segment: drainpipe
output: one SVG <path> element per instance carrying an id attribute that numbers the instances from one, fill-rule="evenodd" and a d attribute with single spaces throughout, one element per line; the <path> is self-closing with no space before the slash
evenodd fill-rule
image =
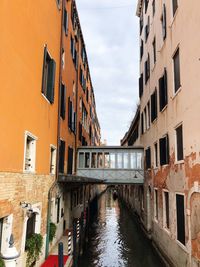
<path id="1" fill-rule="evenodd" d="M 51 198 L 52 192 L 55 187 L 57 184 L 59 172 L 59 155 L 60 127 L 60 92 L 62 80 L 62 58 L 63 38 L 63 22 L 64 16 L 65 0 L 62 1 L 61 12 L 61 25 L 60 34 L 61 32 L 60 39 L 60 52 L 59 77 L 59 81 L 58 100 L 58 111 L 57 130 L 57 144 L 56 163 L 56 167 L 55 180 L 51 187 L 50 188 L 48 194 L 48 199 L 47 218 L 47 231 L 46 229 L 47 234 L 46 239 L 45 254 L 45 258 L 47 258 L 49 254 L 49 240 L 50 228 L 50 224 L 51 204 Z"/>

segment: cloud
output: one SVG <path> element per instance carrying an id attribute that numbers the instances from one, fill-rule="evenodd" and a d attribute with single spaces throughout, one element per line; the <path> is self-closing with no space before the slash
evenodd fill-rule
<path id="1" fill-rule="evenodd" d="M 138 86 L 139 66 L 138 23 L 138 19 L 135 15 L 137 0 L 127 0 L 119 1 L 109 0 L 77 0 L 77 5 L 81 23 L 82 30 L 86 46 L 92 81 L 96 99 L 97 111 L 102 131 L 102 139 L 107 139 L 109 145 L 119 145 L 120 140 L 125 134 L 134 115 L 138 101 Z M 121 6 L 123 8 L 114 8 Z"/>

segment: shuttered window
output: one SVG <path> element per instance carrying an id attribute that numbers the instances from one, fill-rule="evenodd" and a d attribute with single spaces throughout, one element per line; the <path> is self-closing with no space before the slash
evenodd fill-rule
<path id="1" fill-rule="evenodd" d="M 167 28 L 166 13 L 166 7 L 164 3 L 163 5 L 163 10 L 161 20 L 162 26 L 162 30 L 163 40 L 165 40 L 167 35 Z"/>
<path id="2" fill-rule="evenodd" d="M 64 168 L 65 152 L 65 141 L 60 140 L 59 153 L 59 173 L 64 173 Z"/>
<path id="3" fill-rule="evenodd" d="M 69 147 L 68 148 L 68 165 L 67 172 L 68 174 L 72 174 L 73 170 L 73 148 Z"/>
<path id="4" fill-rule="evenodd" d="M 149 146 L 148 150 L 147 148 L 145 152 L 146 164 L 146 169 L 152 168 L 151 167 L 151 150 Z"/>
<path id="5" fill-rule="evenodd" d="M 164 213 L 165 211 L 164 216 L 164 223 L 166 228 L 169 229 L 169 192 L 165 191 L 164 192 Z"/>
<path id="6" fill-rule="evenodd" d="M 145 0 L 145 13 L 146 13 L 148 6 L 149 0 Z"/>
<path id="7" fill-rule="evenodd" d="M 177 156 L 177 161 L 182 160 L 183 160 L 183 136 L 182 125 L 180 125 L 180 126 L 176 128 L 176 144 L 177 154 L 176 152 Z"/>
<path id="8" fill-rule="evenodd" d="M 172 0 L 173 12 L 173 16 L 174 16 L 178 7 L 178 0 Z"/>
<path id="9" fill-rule="evenodd" d="M 60 197 L 59 197 L 55 200 L 57 200 L 57 223 L 59 223 L 60 219 Z"/>
<path id="10" fill-rule="evenodd" d="M 44 51 L 43 67 L 42 84 L 42 92 L 47 99 L 48 99 L 51 104 L 54 102 L 54 92 L 55 80 L 56 64 L 54 60 L 54 59 L 51 58 L 47 50 L 47 46 L 45 46 Z"/>
<path id="11" fill-rule="evenodd" d="M 144 116 L 142 112 L 141 117 L 141 134 L 144 134 L 144 124 L 143 119 L 144 121 Z"/>
<path id="12" fill-rule="evenodd" d="M 147 23 L 145 27 L 145 43 L 147 40 L 149 35 L 150 29 L 150 18 L 148 15 Z"/>
<path id="13" fill-rule="evenodd" d="M 156 39 L 155 37 L 152 44 L 153 48 L 153 53 L 154 65 L 156 62 Z"/>
<path id="14" fill-rule="evenodd" d="M 154 145 L 154 167 L 158 167 L 158 144 L 157 141 Z"/>
<path id="15" fill-rule="evenodd" d="M 35 227 L 36 217 L 36 213 L 32 213 L 28 219 L 27 222 L 26 236 L 26 240 L 28 240 L 35 232 Z"/>
<path id="16" fill-rule="evenodd" d="M 143 94 L 143 73 L 142 73 L 139 79 L 139 97 L 141 98 Z"/>
<path id="17" fill-rule="evenodd" d="M 169 164 L 169 139 L 167 134 L 166 136 L 162 138 L 159 140 L 160 152 L 160 165 L 164 165 Z"/>
<path id="18" fill-rule="evenodd" d="M 153 0 L 152 3 L 152 7 L 153 17 L 155 14 L 155 0 Z"/>
<path id="19" fill-rule="evenodd" d="M 64 21 L 63 21 L 65 33 L 67 36 L 68 32 L 68 14 L 65 8 L 64 11 Z"/>
<path id="20" fill-rule="evenodd" d="M 185 245 L 185 213 L 184 200 L 184 196 L 182 195 L 176 194 L 176 207 L 177 223 L 177 241 L 178 239 L 181 243 Z"/>
<path id="21" fill-rule="evenodd" d="M 180 63 L 179 54 L 179 50 L 178 48 L 173 58 L 174 68 L 174 89 L 175 93 L 177 92 L 181 85 L 180 80 Z"/>
<path id="22" fill-rule="evenodd" d="M 63 119 L 63 120 L 65 119 L 66 107 L 66 88 L 64 84 L 62 84 L 61 87 L 61 104 L 60 111 L 60 115 Z"/>
<path id="23" fill-rule="evenodd" d="M 151 96 L 151 122 L 153 122 L 157 117 L 157 91 L 156 88 L 154 92 Z"/>
<path id="24" fill-rule="evenodd" d="M 168 101 L 168 97 L 167 82 L 167 72 L 165 68 L 163 76 L 159 79 L 159 98 L 160 106 L 160 110 L 161 112 L 166 105 L 167 105 Z"/>
<path id="25" fill-rule="evenodd" d="M 140 59 L 142 59 L 144 51 L 144 43 L 142 39 L 141 39 L 140 52 Z"/>
<path id="26" fill-rule="evenodd" d="M 145 62 L 145 67 L 144 65 L 145 73 L 145 84 L 146 84 L 150 76 L 150 58 L 149 53 L 147 59 Z"/>
<path id="27" fill-rule="evenodd" d="M 79 121 L 79 141 L 82 142 L 82 125 Z"/>

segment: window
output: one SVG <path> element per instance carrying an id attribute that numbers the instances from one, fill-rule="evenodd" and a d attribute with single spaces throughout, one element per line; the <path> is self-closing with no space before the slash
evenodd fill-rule
<path id="1" fill-rule="evenodd" d="M 151 122 L 153 122 L 157 117 L 157 91 L 156 88 L 154 92 L 151 96 Z"/>
<path id="2" fill-rule="evenodd" d="M 160 165 L 164 165 L 169 164 L 169 142 L 168 135 L 166 135 L 166 136 L 162 138 L 159 140 L 160 152 Z"/>
<path id="3" fill-rule="evenodd" d="M 141 39 L 140 52 L 140 59 L 142 59 L 144 51 L 144 43 L 142 39 Z"/>
<path id="4" fill-rule="evenodd" d="M 74 133 L 76 133 L 76 112 L 74 111 L 73 104 L 69 96 L 68 98 L 68 126 L 70 130 Z"/>
<path id="5" fill-rule="evenodd" d="M 87 152 L 85 154 L 85 168 L 90 168 L 90 154 L 91 153 Z"/>
<path id="6" fill-rule="evenodd" d="M 158 191 L 156 188 L 154 191 L 154 216 L 155 220 L 159 221 L 158 220 Z"/>
<path id="7" fill-rule="evenodd" d="M 143 16 L 141 14 L 140 21 L 140 35 L 142 32 L 144 21 L 143 20 Z"/>
<path id="8" fill-rule="evenodd" d="M 43 69 L 42 82 L 42 93 L 48 100 L 51 104 L 54 102 L 54 92 L 55 80 L 56 64 L 54 60 L 55 59 L 52 59 L 47 50 L 47 46 L 45 46 L 44 51 Z"/>
<path id="9" fill-rule="evenodd" d="M 110 168 L 110 160 L 109 153 L 107 152 L 105 153 L 104 154 L 104 164 L 105 168 Z"/>
<path id="10" fill-rule="evenodd" d="M 142 153 L 138 152 L 137 154 L 136 152 L 137 160 L 137 169 L 142 169 L 143 160 L 142 155 Z"/>
<path id="11" fill-rule="evenodd" d="M 68 163 L 67 170 L 67 174 L 72 174 L 73 172 L 73 148 L 69 147 L 68 148 Z"/>
<path id="12" fill-rule="evenodd" d="M 97 154 L 96 153 L 92 153 L 92 159 L 91 164 L 91 168 L 96 168 L 97 166 Z"/>
<path id="13" fill-rule="evenodd" d="M 158 146 L 157 141 L 154 145 L 154 167 L 158 167 Z"/>
<path id="14" fill-rule="evenodd" d="M 147 117 L 146 106 L 144 109 L 144 131 L 148 130 L 147 129 Z"/>
<path id="15" fill-rule="evenodd" d="M 151 128 L 150 127 L 150 103 L 148 100 L 147 107 L 147 129 Z"/>
<path id="16" fill-rule="evenodd" d="M 173 16 L 174 16 L 178 7 L 178 0 L 172 0 L 173 12 Z"/>
<path id="17" fill-rule="evenodd" d="M 79 121 L 79 141 L 82 142 L 82 125 Z"/>
<path id="18" fill-rule="evenodd" d="M 177 127 L 176 130 L 176 155 L 177 161 L 183 160 L 183 132 L 182 125 L 181 125 Z"/>
<path id="19" fill-rule="evenodd" d="M 141 134 L 144 134 L 144 116 L 142 112 L 141 117 Z"/>
<path id="20" fill-rule="evenodd" d="M 57 211 L 57 223 L 59 223 L 60 217 L 60 202 L 61 198 L 59 196 L 57 199 L 56 197 Z"/>
<path id="21" fill-rule="evenodd" d="M 118 169 L 122 169 L 123 167 L 123 154 L 122 153 L 118 153 L 117 156 L 117 167 Z"/>
<path id="22" fill-rule="evenodd" d="M 64 22 L 63 20 L 65 33 L 67 36 L 68 32 L 68 14 L 65 8 L 64 11 Z"/>
<path id="23" fill-rule="evenodd" d="M 151 167 L 151 151 L 150 147 L 146 149 L 145 151 L 145 155 L 146 163 L 145 161 L 146 165 L 146 169 L 150 169 Z"/>
<path id="24" fill-rule="evenodd" d="M 148 15 L 147 23 L 145 27 L 145 41 L 146 43 L 149 35 L 150 29 L 150 18 Z"/>
<path id="25" fill-rule="evenodd" d="M 159 79 L 159 97 L 160 107 L 160 111 L 162 111 L 167 104 L 168 102 L 168 97 L 167 82 L 167 72 L 165 68 L 163 76 Z"/>
<path id="26" fill-rule="evenodd" d="M 179 54 L 179 50 L 178 48 L 174 56 L 173 57 L 174 73 L 174 89 L 175 93 L 177 92 L 181 85 L 180 80 L 180 63 Z"/>
<path id="27" fill-rule="evenodd" d="M 0 218 L 0 254 L 1 252 L 1 247 L 2 241 L 3 227 L 4 218 Z"/>
<path id="28" fill-rule="evenodd" d="M 85 153 L 81 152 L 79 154 L 79 168 L 84 168 L 84 154 Z"/>
<path id="29" fill-rule="evenodd" d="M 145 13 L 146 13 L 148 6 L 149 0 L 145 0 Z"/>
<path id="30" fill-rule="evenodd" d="M 66 88 L 64 84 L 62 82 L 61 89 L 61 104 L 60 111 L 60 115 L 64 121 L 65 118 L 66 108 Z"/>
<path id="31" fill-rule="evenodd" d="M 184 196 L 179 194 L 176 194 L 176 208 L 177 226 L 177 240 L 180 241 L 184 246 L 185 244 L 185 215 L 184 200 Z"/>
<path id="32" fill-rule="evenodd" d="M 30 172 L 34 172 L 35 170 L 35 166 L 36 148 L 36 137 L 35 137 L 29 133 L 26 133 L 25 136 L 25 155 L 24 166 L 24 170 Z"/>
<path id="33" fill-rule="evenodd" d="M 28 216 L 30 216 L 27 221 L 26 237 L 26 240 L 28 240 L 35 232 L 36 214 L 37 213 L 32 213 Z"/>
<path id="34" fill-rule="evenodd" d="M 51 146 L 50 150 L 51 148 L 50 155 L 50 172 L 51 174 L 55 174 L 56 168 L 56 148 L 54 146 Z"/>
<path id="35" fill-rule="evenodd" d="M 153 46 L 153 53 L 154 65 L 156 62 L 156 39 L 155 37 L 152 44 Z"/>
<path id="36" fill-rule="evenodd" d="M 130 165 L 131 169 L 137 169 L 137 154 L 135 153 L 131 153 L 130 156 L 130 163 L 131 167 Z"/>
<path id="37" fill-rule="evenodd" d="M 124 156 L 124 168 L 127 169 L 129 168 L 129 154 L 128 153 L 124 153 L 123 158 Z"/>
<path id="38" fill-rule="evenodd" d="M 145 62 L 145 67 L 144 65 L 145 73 L 145 84 L 146 84 L 150 76 L 150 57 L 148 53 L 148 57 L 146 61 Z"/>
<path id="39" fill-rule="evenodd" d="M 164 208 L 164 227 L 168 229 L 169 229 L 169 192 L 165 191 L 163 193 L 163 198 L 164 198 L 163 202 Z"/>
<path id="40" fill-rule="evenodd" d="M 73 61 L 74 60 L 75 54 L 75 41 L 71 35 L 70 44 L 70 48 Z"/>
<path id="41" fill-rule="evenodd" d="M 166 18 L 166 7 L 164 3 L 163 5 L 163 11 L 161 19 L 162 26 L 162 30 L 163 40 L 165 40 L 167 35 L 167 31 Z"/>
<path id="42" fill-rule="evenodd" d="M 153 0 L 152 3 L 152 11 L 154 17 L 155 14 L 155 0 Z"/>
<path id="43" fill-rule="evenodd" d="M 112 153 L 110 155 L 110 168 L 115 168 L 115 155 L 116 154 Z"/>
<path id="44" fill-rule="evenodd" d="M 61 140 L 60 139 L 59 154 L 59 173 L 64 173 L 64 169 L 65 153 L 65 141 Z"/>
<path id="45" fill-rule="evenodd" d="M 97 168 L 103 168 L 103 154 L 102 153 L 98 153 L 97 156 Z"/>
<path id="46" fill-rule="evenodd" d="M 143 73 L 142 73 L 139 79 L 139 97 L 141 98 L 143 94 Z"/>

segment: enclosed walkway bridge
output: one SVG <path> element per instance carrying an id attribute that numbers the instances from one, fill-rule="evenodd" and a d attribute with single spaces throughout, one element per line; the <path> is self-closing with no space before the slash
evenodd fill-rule
<path id="1" fill-rule="evenodd" d="M 90 147 L 81 147 L 78 149 L 77 170 L 77 177 L 86 177 L 91 180 L 94 179 L 97 183 L 99 179 L 100 183 L 109 184 L 143 184 L 144 180 L 144 151 L 142 147 L 116 147 L 110 146 Z"/>

